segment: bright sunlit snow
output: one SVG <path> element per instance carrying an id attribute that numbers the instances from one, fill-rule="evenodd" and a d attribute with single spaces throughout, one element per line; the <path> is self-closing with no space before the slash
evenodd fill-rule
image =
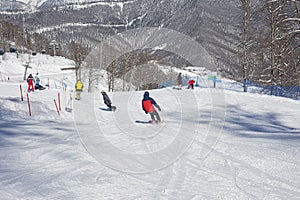
<path id="1" fill-rule="evenodd" d="M 106 111 L 100 92 L 87 93 L 87 85 L 79 102 L 74 100 L 75 71 L 60 69 L 74 66 L 73 62 L 64 58 L 38 54 L 37 56 L 19 55 L 6 53 L 0 64 L 0 116 L 1 120 L 0 137 L 0 199 L 157 199 L 299 199 L 300 193 L 300 102 L 285 98 L 256 94 L 236 92 L 232 89 L 243 91 L 240 85 L 226 79 L 215 88 L 205 81 L 208 77 L 202 77 L 200 85 L 193 90 L 165 88 L 150 91 L 150 96 L 154 98 L 163 110 L 159 113 L 164 121 L 160 124 L 154 125 L 145 123 L 151 118 L 142 111 L 141 102 L 144 91 L 120 92 L 108 93 L 117 108 L 117 112 Z M 45 90 L 28 93 L 31 111 L 29 116 L 27 97 L 27 84 L 23 79 L 26 62 L 31 68 L 26 72 L 34 75 L 38 72 Z M 61 99 L 59 116 L 54 101 L 58 102 L 58 95 Z M 223 84 L 231 86 L 230 90 L 222 88 Z M 21 85 L 24 101 L 21 101 L 20 85 Z M 200 87 L 205 84 L 211 87 Z"/>

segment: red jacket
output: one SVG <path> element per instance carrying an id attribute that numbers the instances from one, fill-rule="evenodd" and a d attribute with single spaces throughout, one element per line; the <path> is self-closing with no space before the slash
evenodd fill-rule
<path id="1" fill-rule="evenodd" d="M 190 85 L 192 85 L 196 82 L 193 80 L 189 80 L 188 83 Z"/>
<path id="2" fill-rule="evenodd" d="M 143 100 L 142 103 L 143 108 L 146 113 L 150 113 L 154 111 L 155 109 L 151 100 L 152 99 L 146 99 L 148 100 Z"/>
<path id="3" fill-rule="evenodd" d="M 32 76 L 29 76 L 27 79 L 27 81 L 29 85 L 33 85 L 34 79 Z"/>
<path id="4" fill-rule="evenodd" d="M 154 106 L 158 108 L 159 112 L 161 110 L 159 106 L 155 101 L 153 98 L 149 97 L 149 92 L 146 91 L 144 94 L 144 97 L 142 101 L 142 107 L 146 114 L 148 113 L 152 113 L 155 109 Z"/>

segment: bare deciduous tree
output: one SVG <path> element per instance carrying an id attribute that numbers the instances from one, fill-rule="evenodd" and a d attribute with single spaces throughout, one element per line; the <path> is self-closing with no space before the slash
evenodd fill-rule
<path id="1" fill-rule="evenodd" d="M 299 2 L 295 1 L 285 0 L 267 0 L 265 4 L 268 10 L 270 26 L 271 30 L 270 34 L 271 40 L 270 48 L 271 56 L 271 85 L 288 85 L 295 84 L 295 78 L 296 70 L 297 66 L 295 65 L 297 58 L 299 54 L 299 48 L 296 46 L 299 45 L 299 35 L 300 33 L 299 20 L 300 22 L 298 6 Z"/>
<path id="2" fill-rule="evenodd" d="M 243 21 L 243 55 L 243 72 L 244 88 L 244 92 L 247 92 L 247 87 L 246 82 L 248 78 L 247 76 L 248 70 L 249 61 L 248 50 L 248 44 L 249 36 L 248 38 L 249 30 L 249 23 L 250 19 L 251 9 L 252 0 L 240 0 L 242 4 L 242 8 L 244 12 Z"/>
<path id="3" fill-rule="evenodd" d="M 67 56 L 71 59 L 74 60 L 75 64 L 76 77 L 77 79 L 81 79 L 80 69 L 85 58 L 87 54 L 87 49 L 83 47 L 79 44 L 78 44 L 73 41 L 68 45 L 68 51 L 69 55 Z"/>

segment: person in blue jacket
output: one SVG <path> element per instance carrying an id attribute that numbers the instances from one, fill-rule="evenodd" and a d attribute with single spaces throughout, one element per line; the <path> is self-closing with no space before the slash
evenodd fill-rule
<path id="1" fill-rule="evenodd" d="M 158 105 L 154 99 L 149 96 L 149 92 L 147 90 L 144 94 L 144 97 L 142 101 L 142 107 L 145 113 L 147 114 L 149 113 L 151 117 L 151 122 L 153 123 L 157 123 L 161 122 L 160 116 L 159 115 L 155 108 L 156 107 L 160 112 L 161 110 L 161 109 L 159 105 Z"/>

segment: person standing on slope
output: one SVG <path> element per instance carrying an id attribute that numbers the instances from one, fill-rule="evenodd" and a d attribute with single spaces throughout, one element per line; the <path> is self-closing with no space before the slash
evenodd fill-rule
<path id="1" fill-rule="evenodd" d="M 75 86 L 76 95 L 75 99 L 78 100 L 80 100 L 81 97 L 80 96 L 83 89 L 83 85 L 81 81 L 79 80 L 77 80 L 77 82 Z"/>
<path id="2" fill-rule="evenodd" d="M 43 89 L 41 88 L 40 87 L 40 81 L 39 76 L 38 78 L 39 73 L 35 73 L 37 74 L 34 76 L 35 85 L 35 89 Z"/>
<path id="3" fill-rule="evenodd" d="M 151 119 L 152 124 L 161 122 L 160 116 L 159 115 L 155 108 L 156 107 L 160 112 L 161 110 L 160 106 L 156 103 L 154 99 L 149 96 L 149 92 L 147 90 L 144 94 L 144 97 L 142 101 L 142 107 L 146 114 L 150 113 Z"/>
<path id="4" fill-rule="evenodd" d="M 177 84 L 180 89 L 181 89 L 182 85 L 182 73 L 179 73 L 177 77 Z"/>
<path id="5" fill-rule="evenodd" d="M 39 73 L 36 73 L 35 77 L 34 75 L 34 79 L 35 81 L 39 80 L 39 76 L 38 78 Z"/>
<path id="6" fill-rule="evenodd" d="M 176 84 L 177 82 L 177 89 L 180 90 L 181 90 L 182 84 L 182 76 L 181 72 L 180 72 L 177 77 Z"/>
<path id="7" fill-rule="evenodd" d="M 30 92 L 32 90 L 34 93 L 34 89 L 33 82 L 34 84 L 34 79 L 32 75 L 33 74 L 30 74 L 27 79 L 28 87 L 28 92 Z"/>

